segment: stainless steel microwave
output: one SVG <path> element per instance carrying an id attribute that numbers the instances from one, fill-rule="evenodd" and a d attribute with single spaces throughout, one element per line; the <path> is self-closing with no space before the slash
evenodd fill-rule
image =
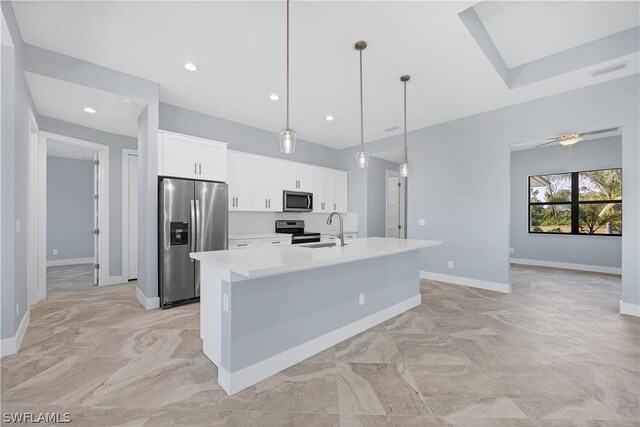
<path id="1" fill-rule="evenodd" d="M 299 192 L 283 190 L 283 212 L 311 212 L 313 205 L 313 194 L 306 192 Z"/>

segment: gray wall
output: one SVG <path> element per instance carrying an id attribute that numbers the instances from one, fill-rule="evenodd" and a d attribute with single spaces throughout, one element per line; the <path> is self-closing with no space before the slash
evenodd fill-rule
<path id="1" fill-rule="evenodd" d="M 9 338 L 14 336 L 27 311 L 27 217 L 28 147 L 29 143 L 28 126 L 28 109 L 35 111 L 22 69 L 24 46 L 11 5 L 8 1 L 1 1 L 1 6 L 14 47 L 2 46 L 1 81 L 2 102 L 1 121 L 2 134 L 1 151 L 1 183 L 2 201 L 1 224 L 1 274 L 0 294 L 2 318 L 0 338 Z M 16 233 L 16 220 L 20 221 L 22 232 Z M 18 304 L 19 312 L 15 311 Z"/>
<path id="2" fill-rule="evenodd" d="M 510 157 L 509 144 L 561 134 L 571 130 L 588 130 L 622 126 L 623 176 L 623 212 L 625 230 L 622 240 L 622 301 L 632 304 L 640 304 L 640 269 L 638 261 L 640 249 L 640 185 L 639 74 L 622 78 L 413 131 L 408 136 L 410 175 L 408 182 L 408 237 L 413 238 L 427 238 L 443 240 L 444 244 L 427 252 L 422 260 L 422 270 L 502 283 L 509 283 Z M 402 148 L 402 135 L 368 143 L 366 148 L 374 153 Z M 426 218 L 426 226 L 418 226 L 418 218 Z M 447 260 L 454 260 L 454 269 L 447 269 Z"/>
<path id="3" fill-rule="evenodd" d="M 94 211 L 94 202 L 93 198 L 94 190 L 94 166 L 93 161 L 49 156 L 47 160 L 47 260 L 62 260 L 67 259 L 90 258 L 94 257 L 94 237 L 90 232 L 94 227 L 93 215 Z M 53 249 L 57 249 L 59 254 L 53 255 Z"/>
<path id="4" fill-rule="evenodd" d="M 528 176 L 546 174 L 622 167 L 622 136 L 615 136 L 581 142 L 573 147 L 571 157 L 569 159 L 569 148 L 557 145 L 541 148 L 512 152 L 511 160 L 511 246 L 514 250 L 512 258 L 550 261 L 621 268 L 622 258 L 622 244 L 621 237 L 613 236 L 567 236 L 535 234 L 528 233 Z"/>
<path id="5" fill-rule="evenodd" d="M 109 276 L 118 276 L 122 274 L 122 154 L 122 148 L 137 150 L 137 142 L 136 138 L 105 132 L 58 120 L 43 116 L 38 116 L 39 130 L 109 146 L 109 264 Z"/>
<path id="6" fill-rule="evenodd" d="M 386 173 L 387 170 L 398 171 L 399 164 L 374 157 L 370 157 L 369 165 L 367 171 L 367 237 L 386 237 L 386 194 L 387 190 Z"/>
<path id="7" fill-rule="evenodd" d="M 293 161 L 332 168 L 339 168 L 338 150 L 306 141 L 298 140 L 295 153 L 291 154 L 282 154 L 279 149 L 279 134 L 227 120 L 196 112 L 168 104 L 160 103 L 159 110 L 159 129 L 226 142 L 229 149 Z"/>

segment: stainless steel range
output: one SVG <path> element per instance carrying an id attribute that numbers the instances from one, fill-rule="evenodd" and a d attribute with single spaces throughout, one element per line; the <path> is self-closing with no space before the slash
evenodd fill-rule
<path id="1" fill-rule="evenodd" d="M 306 232 L 304 230 L 305 225 L 303 220 L 277 220 L 275 224 L 275 232 L 280 233 L 291 234 L 292 238 L 292 244 L 312 243 L 321 242 L 321 237 L 320 233 Z"/>

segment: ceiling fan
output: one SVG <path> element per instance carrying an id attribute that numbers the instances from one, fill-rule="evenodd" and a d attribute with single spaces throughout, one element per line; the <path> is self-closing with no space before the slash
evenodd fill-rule
<path id="1" fill-rule="evenodd" d="M 586 136 L 604 133 L 612 132 L 617 130 L 620 128 L 616 127 L 614 128 L 610 128 L 598 130 L 570 134 L 566 134 L 554 137 L 546 138 L 544 143 L 536 146 L 536 148 L 546 146 L 552 144 L 557 143 L 564 146 L 571 146 L 584 140 L 584 136 Z"/>

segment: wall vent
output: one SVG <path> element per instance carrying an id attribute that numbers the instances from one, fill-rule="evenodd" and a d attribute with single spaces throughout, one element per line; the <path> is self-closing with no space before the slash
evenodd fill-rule
<path id="1" fill-rule="evenodd" d="M 592 69 L 590 72 L 592 77 L 600 76 L 601 75 L 626 68 L 630 60 L 626 59 L 624 61 L 608 64 L 607 65 Z"/>

